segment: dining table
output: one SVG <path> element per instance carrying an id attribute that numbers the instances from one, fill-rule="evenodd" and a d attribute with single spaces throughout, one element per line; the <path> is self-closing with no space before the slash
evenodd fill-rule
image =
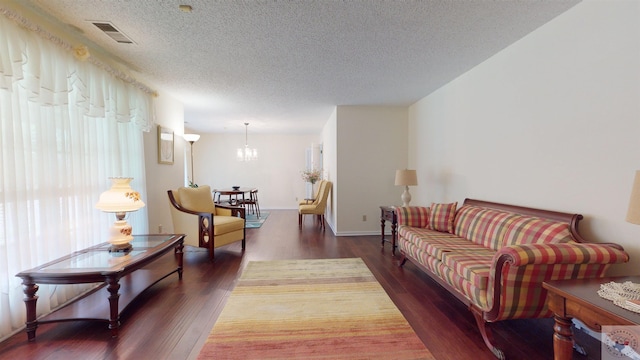
<path id="1" fill-rule="evenodd" d="M 233 187 L 229 188 L 214 189 L 212 190 L 214 194 L 214 199 L 216 202 L 220 202 L 220 196 L 229 196 L 228 204 L 234 205 L 238 203 L 238 196 L 241 196 L 242 202 L 240 203 L 245 203 L 245 193 L 249 193 L 256 188 L 246 187 Z M 216 197 L 218 198 L 216 201 Z"/>

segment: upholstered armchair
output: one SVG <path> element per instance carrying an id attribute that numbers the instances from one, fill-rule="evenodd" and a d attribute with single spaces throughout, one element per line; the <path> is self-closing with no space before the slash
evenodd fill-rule
<path id="1" fill-rule="evenodd" d="M 299 204 L 299 226 L 301 230 L 303 222 L 303 216 L 307 214 L 317 215 L 320 221 L 320 225 L 324 230 L 325 226 L 325 213 L 329 194 L 332 188 L 332 183 L 328 181 L 321 181 L 316 198 L 313 203 L 307 204 Z"/>
<path id="2" fill-rule="evenodd" d="M 242 249 L 245 250 L 245 211 L 244 207 L 224 206 L 213 202 L 210 186 L 201 186 L 197 188 L 182 187 L 176 190 L 168 190 L 172 220 L 175 233 L 186 234 L 184 244 L 208 249 L 210 261 L 214 259 L 214 248 L 226 245 L 236 241 L 242 241 Z"/>

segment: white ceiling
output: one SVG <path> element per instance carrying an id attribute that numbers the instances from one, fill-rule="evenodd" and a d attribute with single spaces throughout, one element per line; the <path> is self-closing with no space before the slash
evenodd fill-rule
<path id="1" fill-rule="evenodd" d="M 250 122 L 249 131 L 267 133 L 318 133 L 336 105 L 409 105 L 429 94 L 575 5 L 579 0 L 508 0 L 504 1 L 472 0 L 393 1 L 387 0 L 181 0 L 133 0 L 125 1 L 89 0 L 23 0 L 22 4 L 40 7 L 44 12 L 82 32 L 90 49 L 100 47 L 133 69 L 134 76 L 151 87 L 169 93 L 184 104 L 186 127 L 197 132 L 244 132 L 244 122 Z M 109 21 L 136 43 L 120 45 L 93 26 L 89 20 Z M 181 12 L 178 7 L 181 3 L 192 5 L 193 12 Z"/>

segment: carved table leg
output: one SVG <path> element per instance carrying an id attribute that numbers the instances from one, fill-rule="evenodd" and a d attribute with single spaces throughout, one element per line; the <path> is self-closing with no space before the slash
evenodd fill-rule
<path id="1" fill-rule="evenodd" d="M 384 218 L 381 218 L 380 222 L 381 224 L 381 246 L 384 247 L 385 239 L 385 222 L 386 222 Z"/>
<path id="2" fill-rule="evenodd" d="M 118 290 L 119 292 L 120 285 L 118 281 L 119 279 L 115 277 L 109 277 L 107 280 L 107 288 L 110 294 L 109 299 L 110 309 L 110 313 L 109 328 L 112 332 L 112 337 L 118 337 L 119 319 L 119 312 L 118 307 L 119 295 Z"/>
<path id="3" fill-rule="evenodd" d="M 36 318 L 36 305 L 38 297 L 35 294 L 39 287 L 34 283 L 30 281 L 25 279 L 22 284 L 23 284 L 23 291 L 25 295 L 24 301 L 26 308 L 26 330 L 28 338 L 28 341 L 35 341 L 35 335 L 38 324 Z"/>
<path id="4" fill-rule="evenodd" d="M 184 246 L 182 241 L 176 246 L 175 251 L 175 253 L 177 257 L 178 261 L 178 268 L 177 268 L 179 279 L 182 280 L 183 268 L 183 250 Z"/>
<path id="5" fill-rule="evenodd" d="M 554 329 L 553 343 L 554 347 L 554 360 L 572 359 L 573 353 L 573 346 L 572 331 L 571 327 L 572 323 L 571 319 L 562 317 L 556 314 L 554 317 L 555 322 Z"/>
<path id="6" fill-rule="evenodd" d="M 397 232 L 397 224 L 393 222 L 392 222 L 391 226 L 392 248 L 392 255 L 395 255 L 396 246 Z"/>

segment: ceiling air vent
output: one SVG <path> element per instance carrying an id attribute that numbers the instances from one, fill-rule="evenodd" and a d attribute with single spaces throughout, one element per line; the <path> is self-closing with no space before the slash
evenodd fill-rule
<path id="1" fill-rule="evenodd" d="M 117 42 L 127 44 L 132 44 L 135 42 L 128 37 L 114 26 L 112 23 L 104 21 L 92 21 L 91 23 L 101 30 L 107 35 Z"/>

